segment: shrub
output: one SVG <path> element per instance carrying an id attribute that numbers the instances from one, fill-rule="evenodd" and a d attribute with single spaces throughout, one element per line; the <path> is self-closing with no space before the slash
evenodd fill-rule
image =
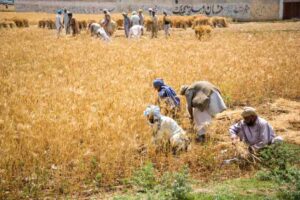
<path id="1" fill-rule="evenodd" d="M 146 191 L 149 190 L 154 189 L 155 185 L 157 184 L 155 175 L 154 168 L 152 163 L 147 163 L 146 165 L 139 170 L 134 173 L 132 180 L 132 184 L 142 191 Z"/>

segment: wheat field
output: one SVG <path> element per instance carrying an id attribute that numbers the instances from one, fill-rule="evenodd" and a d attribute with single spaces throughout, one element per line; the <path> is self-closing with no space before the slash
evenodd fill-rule
<path id="1" fill-rule="evenodd" d="M 162 78 L 178 92 L 181 85 L 191 83 L 198 80 L 208 80 L 219 87 L 228 106 L 233 108 L 245 105 L 259 106 L 279 98 L 300 100 L 300 22 L 255 23 L 231 24 L 226 29 L 214 29 L 211 36 L 201 41 L 197 40 L 192 30 L 172 30 L 170 39 L 164 39 L 163 32 L 159 32 L 159 38 L 151 40 L 149 32 L 139 40 L 126 40 L 122 31 L 117 32 L 110 43 L 105 43 L 96 38 L 92 38 L 84 31 L 77 37 L 63 36 L 56 40 L 55 31 L 36 28 L 37 21 L 43 18 L 43 14 L 24 14 L 24 18 L 29 19 L 31 27 L 0 30 L 0 164 L 0 199 L 17 199 L 38 196 L 74 194 L 84 195 L 83 191 L 92 188 L 96 191 L 108 190 L 123 184 L 125 178 L 129 178 L 135 169 L 149 161 L 153 162 L 158 173 L 168 170 L 174 171 L 188 164 L 193 177 L 206 180 L 212 178 L 218 180 L 245 175 L 250 172 L 235 166 L 219 169 L 221 145 L 229 141 L 227 130 L 232 121 L 226 121 L 213 129 L 212 138 L 206 145 L 193 144 L 190 152 L 174 156 L 164 153 L 155 153 L 151 140 L 151 132 L 143 115 L 143 111 L 147 105 L 155 102 L 156 94 L 151 82 L 158 77 Z M 187 131 L 193 137 L 185 109 L 185 99 L 181 97 L 183 104 L 179 122 Z M 1 13 L 0 18 L 11 17 L 14 13 Z M 91 16 L 80 16 L 87 19 Z"/>

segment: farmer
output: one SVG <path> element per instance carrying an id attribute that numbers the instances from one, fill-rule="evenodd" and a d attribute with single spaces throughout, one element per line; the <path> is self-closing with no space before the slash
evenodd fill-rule
<path id="1" fill-rule="evenodd" d="M 144 26 L 144 18 L 143 11 L 144 10 L 140 9 L 139 8 L 138 15 L 140 19 L 139 23 L 140 22 L 139 24 L 142 26 Z M 144 29 L 142 29 L 142 35 L 144 35 Z"/>
<path id="2" fill-rule="evenodd" d="M 116 28 L 116 24 L 115 22 L 111 20 L 111 16 L 109 12 L 106 9 L 105 11 L 105 17 L 101 22 L 100 24 L 104 29 L 109 37 L 112 36 L 112 35 L 114 32 Z"/>
<path id="3" fill-rule="evenodd" d="M 136 12 L 137 11 L 133 11 L 130 19 L 131 23 L 131 27 L 135 25 L 140 25 L 140 19 Z"/>
<path id="4" fill-rule="evenodd" d="M 164 102 L 168 108 L 167 109 L 168 113 L 169 111 L 174 118 L 176 114 L 180 107 L 180 99 L 177 95 L 175 91 L 169 86 L 164 83 L 163 79 L 158 78 L 153 81 L 153 85 L 154 89 L 158 92 L 158 103 L 160 104 Z"/>
<path id="5" fill-rule="evenodd" d="M 104 14 L 104 18 L 101 22 L 100 24 L 105 28 L 106 27 L 107 27 L 111 20 L 111 17 L 109 11 L 106 9 L 105 8 L 103 12 Z"/>
<path id="6" fill-rule="evenodd" d="M 131 23 L 127 13 L 125 12 L 122 13 L 122 14 L 124 18 L 124 23 L 123 21 L 124 25 L 124 29 L 126 38 L 130 37 L 129 36 L 130 24 Z"/>
<path id="7" fill-rule="evenodd" d="M 152 30 L 151 38 L 155 38 L 153 37 L 157 38 L 158 28 L 158 16 L 157 18 L 156 13 L 153 9 L 152 11 L 152 15 L 151 20 L 152 18 L 152 23 L 151 32 Z"/>
<path id="8" fill-rule="evenodd" d="M 177 152 L 185 150 L 186 151 L 188 150 L 190 143 L 189 139 L 186 134 L 185 132 L 173 119 L 166 116 L 161 115 L 159 107 L 154 105 L 151 105 L 147 107 L 148 108 L 144 111 L 144 115 L 147 117 L 148 123 L 151 127 L 153 131 L 153 141 L 160 149 L 164 149 L 164 151 L 167 147 L 171 147 L 173 154 L 176 154 Z"/>
<path id="9" fill-rule="evenodd" d="M 249 148 L 250 152 L 254 152 L 266 146 L 267 145 L 273 144 L 275 142 L 279 142 L 283 141 L 282 137 L 278 136 L 276 137 L 273 129 L 269 123 L 264 119 L 260 117 L 259 118 L 255 109 L 251 107 L 245 107 L 242 113 L 241 114 L 243 118 L 241 121 L 231 126 L 229 130 L 233 144 L 234 144 L 239 140 L 244 142 L 249 145 Z"/>
<path id="10" fill-rule="evenodd" d="M 64 9 L 64 11 L 63 22 L 66 34 L 66 35 L 69 34 L 70 34 L 70 25 L 69 27 L 70 21 L 68 13 L 70 13 L 66 10 L 68 9 Z"/>
<path id="11" fill-rule="evenodd" d="M 129 33 L 129 38 L 140 38 L 143 32 L 143 28 L 144 30 L 143 26 L 139 25 L 135 25 L 131 27 Z"/>
<path id="12" fill-rule="evenodd" d="M 140 9 L 138 11 L 139 20 L 140 18 L 139 25 L 144 26 L 144 18 L 143 11 L 144 10 Z"/>
<path id="13" fill-rule="evenodd" d="M 57 12 L 56 19 L 55 23 L 57 32 L 57 38 L 61 37 L 60 36 L 61 31 L 63 27 L 61 16 L 62 12 L 63 11 L 59 10 Z"/>
<path id="14" fill-rule="evenodd" d="M 205 135 L 206 129 L 209 124 L 214 116 L 218 113 L 220 113 L 226 109 L 226 106 L 221 96 L 218 88 L 209 82 L 205 81 L 198 81 L 189 86 L 185 85 L 181 87 L 180 94 L 186 97 L 187 104 L 187 108 L 190 116 L 191 122 L 194 122 L 197 133 L 197 142 L 205 142 Z"/>
<path id="15" fill-rule="evenodd" d="M 90 25 L 89 23 L 89 29 L 92 37 L 93 36 L 97 34 L 97 30 L 101 27 L 101 25 L 97 23 L 91 23 Z"/>
<path id="16" fill-rule="evenodd" d="M 171 24 L 171 20 L 168 18 L 167 13 L 166 11 L 163 11 L 163 16 L 164 14 L 163 18 L 163 22 L 165 34 L 166 38 L 170 36 L 170 32 L 169 32 Z"/>
<path id="17" fill-rule="evenodd" d="M 152 15 L 152 13 L 153 9 L 151 8 L 149 8 L 148 11 L 150 18 Z"/>
<path id="18" fill-rule="evenodd" d="M 105 30 L 101 25 L 96 31 L 96 36 L 100 38 L 102 40 L 107 42 L 111 41 L 110 37 L 109 36 Z"/>

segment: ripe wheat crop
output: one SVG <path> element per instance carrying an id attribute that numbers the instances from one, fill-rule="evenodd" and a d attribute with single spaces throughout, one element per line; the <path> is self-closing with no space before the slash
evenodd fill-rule
<path id="1" fill-rule="evenodd" d="M 180 169 L 183 165 L 188 164 L 194 177 L 207 177 L 211 175 L 218 177 L 232 177 L 240 175 L 240 170 L 233 166 L 222 170 L 216 167 L 219 163 L 220 142 L 228 143 L 227 130 L 231 122 L 224 122 L 212 131 L 212 140 L 205 145 L 192 144 L 192 150 L 175 157 L 170 154 L 156 154 L 151 143 L 151 132 L 142 114 L 146 106 L 155 101 L 156 93 L 152 87 L 153 78 L 161 77 L 178 92 L 181 84 L 188 84 L 198 80 L 208 80 L 219 87 L 226 102 L 229 107 L 248 104 L 257 105 L 281 97 L 295 99 L 300 98 L 300 45 L 299 21 L 295 23 L 277 23 L 264 25 L 255 23 L 239 25 L 232 25 L 226 29 L 215 29 L 207 40 L 200 41 L 196 39 L 192 30 L 171 32 L 171 38 L 165 39 L 163 32 L 159 32 L 159 38 L 151 40 L 149 32 L 139 40 L 126 40 L 122 31 L 118 31 L 110 43 L 104 43 L 84 32 L 75 37 L 63 37 L 56 39 L 54 30 L 40 29 L 34 26 L 24 29 L 0 29 L 0 161 L 0 198 L 15 198 L 26 197 L 30 191 L 48 193 L 69 193 L 81 191 L 94 184 L 106 188 L 121 184 L 124 179 L 130 177 L 135 169 L 148 161 L 153 162 L 156 169 L 161 172 Z M 185 109 L 185 99 L 181 98 L 183 104 L 179 122 L 193 138 Z M 36 24 L 39 20 L 50 16 L 34 14 L 24 14 L 23 18 L 28 19 L 31 24 Z M 78 20 L 94 18 L 87 16 Z"/>

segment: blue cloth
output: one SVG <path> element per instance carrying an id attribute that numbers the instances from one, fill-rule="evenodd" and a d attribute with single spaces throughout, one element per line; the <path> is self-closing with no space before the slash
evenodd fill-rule
<path id="1" fill-rule="evenodd" d="M 159 90 L 158 94 L 160 98 L 164 98 L 169 97 L 173 102 L 176 107 L 179 107 L 180 105 L 180 100 L 177 96 L 175 91 L 170 87 L 164 84 L 164 81 L 161 79 L 156 79 L 153 81 L 153 85 L 155 88 L 159 88 Z"/>
<path id="2" fill-rule="evenodd" d="M 60 9 L 58 9 L 57 12 L 57 14 L 62 14 L 62 10 Z"/>

